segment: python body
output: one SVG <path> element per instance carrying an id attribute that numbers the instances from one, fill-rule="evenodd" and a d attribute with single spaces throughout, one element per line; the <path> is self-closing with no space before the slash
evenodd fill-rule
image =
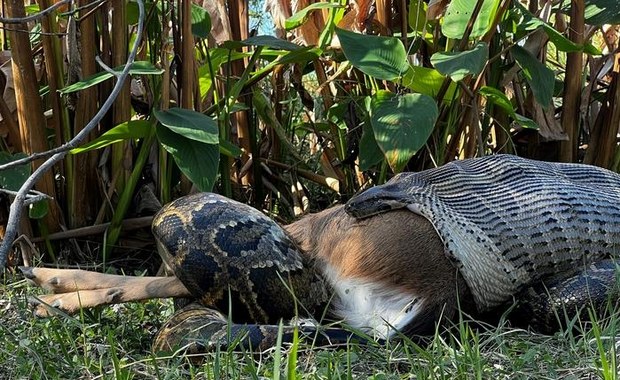
<path id="1" fill-rule="evenodd" d="M 558 327 L 555 315 L 565 307 L 569 316 L 578 314 L 589 303 L 601 309 L 610 298 L 617 299 L 614 256 L 620 249 L 620 176 L 603 169 L 577 164 L 552 164 L 501 155 L 454 162 L 436 169 L 400 175 L 351 199 L 346 205 L 305 217 L 283 229 L 257 210 L 214 194 L 198 194 L 177 200 L 160 211 L 152 225 L 163 259 L 199 302 L 178 312 L 161 330 L 155 342 L 155 350 L 190 344 L 192 352 L 228 343 L 231 335 L 246 335 L 250 346 L 264 348 L 274 344 L 278 329 L 274 322 L 300 315 L 320 319 L 326 309 L 328 319 L 338 320 L 377 339 L 391 338 L 397 331 L 413 337 L 433 333 L 440 319 L 451 319 L 459 309 L 477 315 L 506 308 L 516 297 L 532 326 L 546 332 Z M 328 344 L 346 341 L 351 335 L 338 327 L 324 330 L 305 326 L 300 331 Z M 213 309 L 231 313 L 233 324 L 228 326 L 226 317 Z M 292 336 L 292 328 L 285 328 L 285 338 Z"/>

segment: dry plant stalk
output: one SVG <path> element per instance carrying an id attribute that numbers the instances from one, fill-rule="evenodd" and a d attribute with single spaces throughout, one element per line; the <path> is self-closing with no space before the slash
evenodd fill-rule
<path id="1" fill-rule="evenodd" d="M 574 162 L 577 155 L 580 121 L 581 85 L 583 66 L 583 52 L 579 51 L 575 52 L 567 53 L 567 57 L 565 77 L 565 86 L 562 107 L 561 123 L 564 131 L 569 139 L 560 143 L 560 148 L 559 159 L 563 162 Z M 585 19 L 585 5 L 583 0 L 572 0 L 571 5 L 570 26 L 569 39 L 578 46 L 582 46 L 584 41 Z"/>
<path id="2" fill-rule="evenodd" d="M 112 11 L 111 44 L 112 62 L 113 68 L 124 64 L 127 58 L 128 35 L 128 31 L 126 23 L 127 16 L 125 0 L 113 0 L 110 4 Z M 115 188 L 120 194 L 125 186 L 126 181 L 129 177 L 131 173 L 132 163 L 132 154 L 129 142 L 123 141 L 112 146 L 112 169 L 113 175 L 120 175 Z M 127 81 L 113 107 L 112 123 L 111 127 L 129 120 L 131 116 L 130 89 L 130 81 Z"/>
<path id="3" fill-rule="evenodd" d="M 45 130 L 46 124 L 37 82 L 33 80 L 36 76 L 27 25 L 23 24 L 15 24 L 8 33 L 11 43 L 13 76 L 20 133 L 22 140 L 21 150 L 27 154 L 45 151 L 49 148 Z M 58 230 L 60 223 L 60 215 L 56 202 L 49 202 L 49 211 L 44 221 L 50 233 Z M 56 194 L 53 173 L 47 172 L 37 184 L 36 189 L 56 199 Z M 5 3 L 8 17 L 19 18 L 26 16 L 23 0 L 9 0 Z M 39 166 L 38 162 L 33 162 L 33 169 Z"/>
<path id="4" fill-rule="evenodd" d="M 99 203 L 99 187 L 97 183 L 97 152 L 87 152 L 81 154 L 74 163 L 73 194 L 89 194 L 89 197 L 75 197 L 73 203 L 69 205 L 69 218 L 72 228 L 84 227 L 96 219 L 97 209 Z M 97 54 L 96 45 L 97 47 L 95 17 L 93 13 L 88 17 L 81 18 L 79 39 L 80 43 L 80 65 L 81 77 L 85 78 L 95 74 L 97 70 L 95 58 Z M 98 100 L 99 94 L 97 86 L 93 86 L 79 92 L 77 103 L 78 112 L 75 113 L 74 124 L 75 134 L 79 133 L 93 117 L 98 109 Z M 79 0 L 78 5 L 83 6 L 88 4 L 91 0 Z"/>

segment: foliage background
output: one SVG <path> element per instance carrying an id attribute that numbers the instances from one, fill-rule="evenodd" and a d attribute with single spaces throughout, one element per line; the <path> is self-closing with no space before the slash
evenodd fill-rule
<path id="1" fill-rule="evenodd" d="M 346 199 L 362 188 L 385 181 L 395 172 L 433 167 L 452 160 L 495 153 L 511 153 L 538 159 L 590 163 L 616 170 L 620 164 L 617 135 L 620 118 L 618 79 L 618 2 L 606 0 L 548 2 L 497 0 L 320 2 L 170 1 L 145 1 L 144 34 L 129 72 L 131 77 L 109 111 L 77 146 L 38 181 L 35 188 L 53 198 L 29 205 L 29 220 L 19 223 L 18 251 L 24 258 L 12 255 L 11 262 L 101 262 L 150 257 L 147 231 L 137 240 L 152 214 L 163 204 L 190 191 L 212 190 L 252 204 L 284 222 Z M 62 1 L 41 17 L 39 12 L 54 4 L 44 0 L 30 4 L 10 0 L 3 7 L 6 17 L 32 16 L 29 22 L 6 24 L 1 37 L 7 59 L 3 69 L 4 96 L 1 103 L 3 150 L 0 160 L 6 163 L 26 155 L 66 146 L 88 123 L 109 96 L 117 75 L 108 68 L 123 69 L 137 34 L 139 8 L 137 1 Z M 2 188 L 16 191 L 40 160 L 28 165 L 2 165 Z M 270 26 L 267 11 L 274 19 L 274 33 L 265 33 Z M 5 219 L 11 197 L 4 196 Z"/>
<path id="2" fill-rule="evenodd" d="M 569 331 L 547 338 L 504 327 L 480 334 L 461 324 L 456 335 L 436 336 L 426 350 L 414 345 L 309 353 L 282 366 L 278 354 L 257 362 L 251 357 L 218 352 L 203 368 L 186 367 L 178 357 L 160 368 L 159 359 L 141 351 L 158 318 L 165 318 L 171 307 L 156 303 L 128 306 L 126 311 L 102 309 L 76 319 L 33 321 L 25 310 L 24 281 L 16 281 L 11 269 L 17 264 L 88 268 L 111 272 L 157 274 L 159 263 L 148 227 L 154 213 L 167 201 L 196 190 L 212 190 L 253 205 L 283 222 L 346 200 L 359 190 L 385 181 L 398 171 L 431 168 L 456 159 L 508 152 L 537 159 L 595 164 L 618 172 L 620 161 L 617 136 L 620 124 L 619 45 L 620 4 L 616 0 L 526 1 L 504 0 L 389 0 L 327 1 L 163 0 L 145 0 L 143 37 L 138 41 L 139 2 L 135 0 L 6 0 L 1 3 L 0 130 L 0 225 L 6 225 L 16 192 L 50 152 L 70 152 L 36 182 L 37 195 L 27 197 L 14 245 L 10 228 L 0 230 L 5 247 L 12 245 L 3 279 L 0 320 L 0 358 L 11 371 L 8 376 L 154 378 L 182 375 L 192 378 L 279 376 L 280 370 L 294 376 L 297 367 L 308 378 L 333 378 L 360 373 L 381 378 L 416 376 L 427 378 L 598 376 L 611 379 L 617 377 L 617 313 L 578 336 Z M 108 111 L 99 119 L 93 119 L 110 95 L 135 43 L 138 55 L 128 68 L 131 76 Z M 265 23 L 253 24 L 251 16 L 261 21 L 268 12 L 273 18 L 273 30 Z M 80 144 L 71 141 L 92 124 Z"/>

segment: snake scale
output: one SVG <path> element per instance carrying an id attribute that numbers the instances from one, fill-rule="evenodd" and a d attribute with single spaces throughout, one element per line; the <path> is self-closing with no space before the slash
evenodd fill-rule
<path id="1" fill-rule="evenodd" d="M 278 321 L 299 315 L 320 318 L 326 310 L 350 326 L 371 333 L 373 329 L 349 317 L 343 305 L 365 306 L 375 296 L 402 306 L 398 317 L 389 314 L 391 324 L 412 337 L 432 331 L 440 312 L 429 312 L 424 297 L 403 298 L 388 292 L 398 288 L 422 263 L 445 260 L 455 268 L 455 284 L 460 284 L 463 306 L 470 297 L 473 312 L 481 314 L 505 309 L 516 299 L 520 301 L 517 312 L 538 330 L 550 331 L 558 327 L 556 313 L 564 307 L 572 315 L 583 315 L 586 304 L 601 310 L 610 300 L 617 300 L 615 255 L 620 249 L 620 176 L 607 170 L 585 165 L 546 163 L 504 154 L 453 162 L 435 169 L 398 175 L 385 184 L 370 189 L 354 197 L 341 209 L 328 214 L 329 219 L 350 219 L 349 228 L 374 222 L 376 226 L 401 217 L 404 209 L 411 218 L 422 216 L 413 225 L 430 223 L 430 235 L 439 242 L 438 252 L 422 252 L 420 262 L 385 272 L 384 262 L 399 263 L 379 256 L 361 257 L 359 265 L 371 268 L 375 261 L 378 273 L 398 273 L 392 278 L 377 278 L 380 288 L 361 281 L 372 277 L 347 278 L 335 276 L 335 264 L 306 249 L 307 240 L 320 240 L 324 231 L 320 229 L 292 236 L 270 219 L 251 207 L 212 193 L 196 194 L 179 199 L 163 208 L 154 218 L 153 229 L 162 258 L 198 301 L 177 312 L 160 331 L 153 344 L 156 351 L 185 345 L 192 353 L 230 345 L 235 339 L 260 350 L 274 345 L 278 333 Z M 324 328 L 305 324 L 299 328 L 300 333 L 322 344 L 346 342 L 352 334 L 340 328 Z M 401 251 L 394 253 L 407 259 L 416 248 L 404 242 Z M 436 273 L 416 273 L 422 281 L 431 282 Z M 282 328 L 284 341 L 292 339 L 293 327 Z M 434 290 L 433 297 L 452 290 L 443 285 Z M 408 232 L 413 243 L 417 239 L 414 228 Z M 339 252 L 344 263 L 350 252 Z M 221 312 L 230 312 L 231 324 Z"/>

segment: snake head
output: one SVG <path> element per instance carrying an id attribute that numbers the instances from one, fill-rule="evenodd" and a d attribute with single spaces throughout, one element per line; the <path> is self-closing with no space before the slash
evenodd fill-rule
<path id="1" fill-rule="evenodd" d="M 352 216 L 360 219 L 402 208 L 407 207 L 409 203 L 407 195 L 394 187 L 387 185 L 373 187 L 355 196 L 348 201 L 345 206 L 345 211 Z"/>

